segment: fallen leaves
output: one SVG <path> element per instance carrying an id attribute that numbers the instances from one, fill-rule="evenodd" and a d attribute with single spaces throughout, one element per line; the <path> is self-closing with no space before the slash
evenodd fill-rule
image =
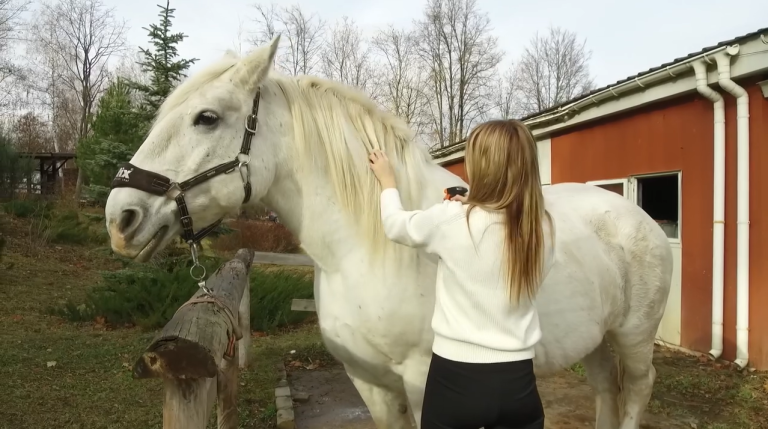
<path id="1" fill-rule="evenodd" d="M 298 360 L 291 360 L 287 365 L 287 366 L 295 368 L 302 368 L 308 370 L 312 370 L 316 369 L 320 367 L 322 363 L 319 361 L 311 361 L 307 364 L 304 363 Z"/>

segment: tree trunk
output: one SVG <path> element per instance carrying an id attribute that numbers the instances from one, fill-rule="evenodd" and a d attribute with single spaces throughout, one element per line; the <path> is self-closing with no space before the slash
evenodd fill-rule
<path id="1" fill-rule="evenodd" d="M 81 199 L 81 195 L 84 178 L 84 172 L 82 168 L 78 168 L 78 172 L 76 184 L 73 198 L 75 202 L 79 203 Z M 62 176 L 62 184 L 64 180 Z"/>

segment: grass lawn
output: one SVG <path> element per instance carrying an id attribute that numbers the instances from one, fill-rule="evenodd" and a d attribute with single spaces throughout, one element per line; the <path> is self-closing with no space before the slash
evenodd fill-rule
<path id="1" fill-rule="evenodd" d="M 137 328 L 109 327 L 96 323 L 74 324 L 46 314 L 46 307 L 84 298 L 86 289 L 99 279 L 97 270 L 119 269 L 120 265 L 103 249 L 89 249 L 83 246 L 52 245 L 34 250 L 24 235 L 29 228 L 14 224 L 0 263 L 0 399 L 0 429 L 49 429 L 79 428 L 140 429 L 162 427 L 162 389 L 160 380 L 133 380 L 131 374 L 132 365 L 155 335 Z M 768 379 L 765 374 L 737 372 L 727 366 L 659 348 L 655 362 L 658 374 L 650 409 L 654 412 L 690 419 L 693 429 L 751 429 L 768 428 Z M 267 335 L 256 333 L 253 343 L 251 367 L 240 376 L 239 397 L 240 428 L 273 429 L 275 413 L 273 393 L 277 380 L 276 365 L 283 360 L 329 364 L 332 360 L 322 345 L 316 324 L 308 324 Z M 583 376 L 583 369 L 577 365 L 571 370 Z"/>
<path id="2" fill-rule="evenodd" d="M 143 331 L 138 328 L 108 327 L 94 323 L 74 324 L 46 314 L 47 307 L 84 297 L 86 289 L 98 280 L 97 269 L 119 269 L 118 264 L 102 251 L 76 246 L 56 246 L 30 253 L 20 237 L 12 237 L 0 263 L 0 396 L 4 400 L 0 412 L 0 429 L 120 428 L 131 429 L 160 428 L 162 424 L 162 385 L 160 380 L 133 380 L 131 373 L 133 364 L 153 338 L 154 332 Z M 293 349 L 292 358 L 331 359 L 322 346 L 317 325 L 310 323 L 267 336 L 259 333 L 253 341 L 251 367 L 240 375 L 239 398 L 240 428 L 274 428 L 274 389 L 277 383 L 276 365 Z"/>

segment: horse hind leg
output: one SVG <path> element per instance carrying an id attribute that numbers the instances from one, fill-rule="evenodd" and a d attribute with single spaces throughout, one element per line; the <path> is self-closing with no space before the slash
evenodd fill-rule
<path id="1" fill-rule="evenodd" d="M 413 426 L 410 413 L 408 412 L 407 399 L 404 391 L 392 391 L 376 385 L 371 384 L 350 374 L 349 377 L 362 398 L 371 415 L 377 429 L 412 429 Z"/>
<path id="2" fill-rule="evenodd" d="M 586 372 L 588 381 L 595 395 L 596 401 L 596 429 L 615 429 L 619 427 L 619 411 L 618 398 L 620 391 L 617 373 L 617 366 L 607 342 L 604 338 L 598 347 L 582 359 Z"/>
<path id="3" fill-rule="evenodd" d="M 642 417 L 650 400 L 656 376 L 656 371 L 652 363 L 654 348 L 654 337 L 645 333 L 639 336 L 637 332 L 632 334 L 624 332 L 612 335 L 611 342 L 618 357 L 619 382 L 621 386 L 620 403 L 620 409 L 622 416 L 622 423 L 619 429 L 639 429 Z"/>

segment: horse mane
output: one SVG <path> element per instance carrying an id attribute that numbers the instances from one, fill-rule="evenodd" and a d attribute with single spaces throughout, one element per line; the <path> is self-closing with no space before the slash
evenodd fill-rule
<path id="1" fill-rule="evenodd" d="M 431 158 L 426 148 L 413 141 L 414 133 L 402 119 L 382 109 L 364 93 L 352 87 L 314 76 L 285 76 L 273 71 L 263 85 L 276 85 L 284 95 L 292 115 L 295 143 L 294 147 L 295 173 L 301 183 L 310 183 L 320 170 L 332 184 L 334 193 L 342 208 L 354 217 L 362 233 L 376 247 L 383 249 L 390 241 L 384 237 L 380 214 L 380 199 L 381 187 L 369 167 L 368 155 L 375 149 L 381 149 L 386 153 L 394 168 L 403 206 L 407 210 L 422 209 L 422 190 Z"/>

